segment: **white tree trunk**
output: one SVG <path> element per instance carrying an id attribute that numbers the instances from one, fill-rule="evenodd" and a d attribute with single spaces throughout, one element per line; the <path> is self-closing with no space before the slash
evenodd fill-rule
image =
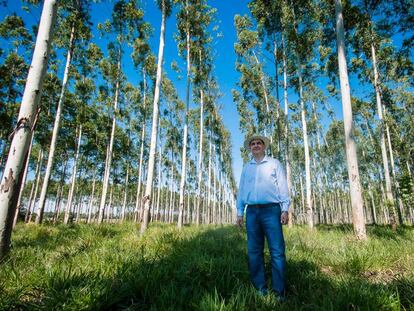
<path id="1" fill-rule="evenodd" d="M 0 260 L 9 252 L 14 212 L 20 190 L 25 160 L 31 138 L 31 129 L 41 95 L 44 77 L 46 73 L 51 42 L 53 38 L 53 31 L 57 10 L 57 0 L 46 0 L 44 4 L 33 56 L 26 83 L 18 118 L 10 148 L 9 155 L 5 166 L 3 175 L 0 186 Z"/>
<path id="2" fill-rule="evenodd" d="M 107 155 L 107 162 L 105 168 L 102 193 L 101 198 L 99 211 L 98 222 L 99 224 L 102 223 L 104 216 L 104 212 L 107 194 L 108 187 L 111 168 L 112 157 L 113 151 L 113 146 L 116 127 L 116 120 L 118 101 L 119 96 L 121 63 L 121 47 L 119 47 L 118 55 L 117 72 L 116 84 L 115 88 L 114 105 L 113 113 L 112 126 L 109 147 Z"/>
<path id="3" fill-rule="evenodd" d="M 336 24 L 338 63 L 342 102 L 344 121 L 344 127 L 346 151 L 350 194 L 352 209 L 352 220 L 356 237 L 363 240 L 367 238 L 366 233 L 363 201 L 359 173 L 357 155 L 357 149 L 356 144 L 353 138 L 353 129 L 352 110 L 350 89 L 348 77 L 347 65 L 345 49 L 345 42 L 342 9 L 341 0 L 335 0 Z"/>
<path id="4" fill-rule="evenodd" d="M 308 138 L 307 130 L 306 111 L 305 105 L 303 97 L 303 92 L 302 69 L 302 65 L 298 62 L 299 89 L 300 104 L 301 106 L 301 113 L 302 127 L 304 147 L 305 159 L 305 177 L 306 199 L 306 207 L 308 219 L 308 225 L 311 230 L 314 226 L 313 215 L 314 214 L 313 210 L 312 195 L 311 183 L 310 162 L 310 158 Z"/>
<path id="5" fill-rule="evenodd" d="M 160 141 L 159 148 L 159 153 L 158 172 L 158 183 L 157 196 L 156 209 L 155 216 L 155 220 L 158 221 L 159 219 L 160 201 L 161 190 L 162 182 L 161 184 L 162 166 L 162 145 Z"/>
<path id="6" fill-rule="evenodd" d="M 68 198 L 65 210 L 64 220 L 64 224 L 68 224 L 70 217 L 70 212 L 72 208 L 72 204 L 74 193 L 76 181 L 77 169 L 78 162 L 80 150 L 82 135 L 82 124 L 80 124 L 78 130 L 78 138 L 77 142 L 75 155 L 74 162 L 72 170 L 71 185 L 71 187 L 68 194 Z"/>
<path id="7" fill-rule="evenodd" d="M 94 204 L 94 197 L 96 182 L 96 169 L 95 169 L 93 174 L 93 178 L 92 189 L 88 206 L 88 216 L 87 223 L 91 223 L 92 219 L 92 216 Z"/>
<path id="8" fill-rule="evenodd" d="M 374 86 L 376 94 L 377 109 L 378 115 L 380 122 L 380 134 L 381 136 L 380 141 L 381 149 L 383 164 L 384 173 L 386 188 L 386 198 L 389 203 L 393 212 L 392 218 L 391 219 L 393 227 L 396 225 L 394 200 L 392 192 L 391 183 L 390 172 L 389 174 L 388 158 L 386 148 L 384 130 L 383 109 L 381 95 L 380 83 L 379 79 L 379 75 L 377 67 L 376 53 L 375 48 L 373 43 L 371 43 L 371 50 L 372 62 L 374 74 Z"/>
<path id="9" fill-rule="evenodd" d="M 125 184 L 124 195 L 122 207 L 121 214 L 121 221 L 122 223 L 125 219 L 125 216 L 126 206 L 128 190 L 129 174 L 129 167 L 127 163 L 126 175 L 125 180 Z"/>
<path id="10" fill-rule="evenodd" d="M 187 33 L 187 74 L 186 97 L 186 107 L 184 124 L 183 135 L 183 143 L 181 173 L 180 185 L 179 198 L 179 204 L 178 225 L 177 223 L 178 228 L 182 228 L 183 222 L 184 200 L 185 189 L 186 181 L 187 151 L 188 129 L 188 121 L 190 98 L 190 94 L 191 72 L 190 47 L 190 32 L 188 26 Z"/>
<path id="11" fill-rule="evenodd" d="M 264 75 L 262 70 L 260 70 L 260 78 L 262 86 L 264 99 L 265 99 L 266 114 L 265 123 L 265 131 L 264 135 L 268 137 L 270 141 L 270 146 L 271 152 L 272 154 L 273 137 L 272 133 L 273 131 L 273 120 L 271 119 L 271 115 L 268 96 L 265 82 Z M 254 51 L 253 50 L 253 54 L 257 65 L 261 67 L 261 65 Z M 268 133 L 268 127 L 270 127 L 270 136 Z"/>
<path id="12" fill-rule="evenodd" d="M 287 73 L 287 64 L 286 49 L 284 35 L 282 32 L 282 47 L 283 69 L 283 80 L 284 102 L 285 126 L 285 137 L 286 141 L 285 148 L 286 174 L 288 187 L 289 195 L 291 194 L 292 184 L 291 171 L 289 153 L 289 115 L 288 96 Z M 292 228 L 293 224 L 294 207 L 292 202 L 289 211 L 289 219 L 288 224 L 289 228 Z"/>
<path id="13" fill-rule="evenodd" d="M 141 219 L 142 214 L 141 203 L 141 194 L 142 176 L 143 158 L 144 150 L 145 134 L 146 120 L 145 113 L 143 117 L 143 122 L 141 132 L 141 136 L 140 155 L 139 159 L 138 178 L 136 198 L 135 207 L 134 218 L 135 222 L 139 222 L 137 221 Z M 146 108 L 146 72 L 144 68 L 143 70 L 143 105 L 144 111 Z"/>
<path id="14" fill-rule="evenodd" d="M 74 46 L 74 41 L 75 29 L 74 24 L 71 29 L 70 40 L 69 45 L 64 72 L 61 91 L 60 96 L 58 102 L 54 124 L 50 146 L 47 164 L 45 175 L 42 186 L 39 202 L 39 206 L 38 213 L 36 219 L 36 224 L 42 223 L 44 210 L 48 188 L 53 165 L 57 139 L 59 132 L 60 121 L 62 112 L 65 95 L 66 88 L 68 81 L 71 62 Z"/>
<path id="15" fill-rule="evenodd" d="M 204 125 L 204 94 L 203 89 L 200 89 L 200 125 L 199 144 L 199 148 L 198 163 L 197 168 L 198 176 L 197 183 L 198 187 L 197 192 L 197 196 L 196 217 L 196 225 L 200 225 L 200 213 L 201 193 L 202 171 L 202 164 L 203 156 L 202 149 L 203 151 Z"/>
<path id="16" fill-rule="evenodd" d="M 27 177 L 28 168 L 30 160 L 31 151 L 32 151 L 33 142 L 33 138 L 34 136 L 32 134 L 31 140 L 26 158 L 25 162 L 25 166 L 22 181 L 22 183 L 17 202 L 15 212 L 13 223 L 13 227 L 14 229 L 17 223 L 18 217 L 20 210 L 21 201 L 25 186 Z M 33 132 L 34 128 L 32 131 Z"/>
<path id="17" fill-rule="evenodd" d="M 155 88 L 153 106 L 153 112 L 152 125 L 151 140 L 149 156 L 148 169 L 145 193 L 144 200 L 144 209 L 143 218 L 140 231 L 143 235 L 148 227 L 149 217 L 149 212 L 151 204 L 152 186 L 154 170 L 155 158 L 155 154 L 157 143 L 158 121 L 159 109 L 159 105 L 160 91 L 162 79 L 164 48 L 165 28 L 166 14 L 166 10 L 164 1 L 162 1 L 162 17 L 160 33 L 160 38 L 158 55 L 157 70 Z"/>
<path id="18" fill-rule="evenodd" d="M 28 207 L 26 214 L 25 221 L 27 223 L 31 221 L 32 215 L 34 211 L 37 195 L 38 190 L 40 182 L 41 175 L 41 171 L 43 159 L 43 151 L 41 148 L 40 150 L 37 163 L 35 177 L 36 175 L 36 181 L 34 189 L 34 192 L 30 194 L 30 197 Z"/>

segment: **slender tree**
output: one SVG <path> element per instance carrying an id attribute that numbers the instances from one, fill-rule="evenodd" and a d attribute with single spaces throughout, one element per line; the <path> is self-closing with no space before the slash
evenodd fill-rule
<path id="1" fill-rule="evenodd" d="M 44 4 L 37 38 L 31 66 L 28 75 L 25 89 L 19 114 L 15 128 L 9 156 L 6 163 L 4 173 L 0 187 L 0 260 L 9 252 L 13 220 L 14 213 L 21 185 L 24 166 L 25 161 L 32 134 L 31 132 L 32 126 L 42 91 L 43 82 L 47 68 L 50 45 L 53 39 L 53 32 L 57 11 L 57 2 L 53 0 L 47 0 Z"/>

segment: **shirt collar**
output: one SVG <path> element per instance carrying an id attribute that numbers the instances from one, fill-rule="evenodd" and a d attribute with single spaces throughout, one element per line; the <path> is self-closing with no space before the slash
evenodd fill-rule
<path id="1" fill-rule="evenodd" d="M 269 157 L 266 155 L 265 155 L 261 162 L 257 163 L 255 159 L 253 157 L 250 161 L 250 164 L 258 164 L 262 163 L 267 162 L 269 161 Z"/>

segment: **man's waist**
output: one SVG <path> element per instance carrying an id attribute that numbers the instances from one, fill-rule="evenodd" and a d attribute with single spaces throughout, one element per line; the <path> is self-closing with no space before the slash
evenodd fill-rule
<path id="1" fill-rule="evenodd" d="M 254 204 L 247 204 L 247 207 L 250 208 L 262 208 L 277 207 L 281 205 L 278 203 L 272 202 L 274 203 L 270 203 Z"/>

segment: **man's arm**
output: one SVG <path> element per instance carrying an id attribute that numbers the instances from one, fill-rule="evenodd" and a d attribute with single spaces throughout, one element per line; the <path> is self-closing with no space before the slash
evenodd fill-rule
<path id="1" fill-rule="evenodd" d="M 239 190 L 237 196 L 237 201 L 236 205 L 237 211 L 237 225 L 241 227 L 243 224 L 243 219 L 245 204 L 244 200 L 242 198 L 242 193 L 244 193 L 244 186 L 245 172 L 245 168 L 243 168 L 240 179 L 239 186 Z"/>
<path id="2" fill-rule="evenodd" d="M 287 180 L 286 175 L 284 169 L 279 161 L 276 161 L 276 170 L 278 185 L 279 195 L 280 199 L 281 213 L 281 223 L 283 224 L 287 224 L 289 219 L 288 211 L 290 203 L 290 198 Z"/>
<path id="3" fill-rule="evenodd" d="M 276 170 L 278 189 L 279 202 L 281 206 L 281 211 L 284 212 L 288 212 L 289 207 L 290 203 L 290 196 L 287 181 L 286 175 L 284 169 L 279 161 L 276 161 Z"/>

